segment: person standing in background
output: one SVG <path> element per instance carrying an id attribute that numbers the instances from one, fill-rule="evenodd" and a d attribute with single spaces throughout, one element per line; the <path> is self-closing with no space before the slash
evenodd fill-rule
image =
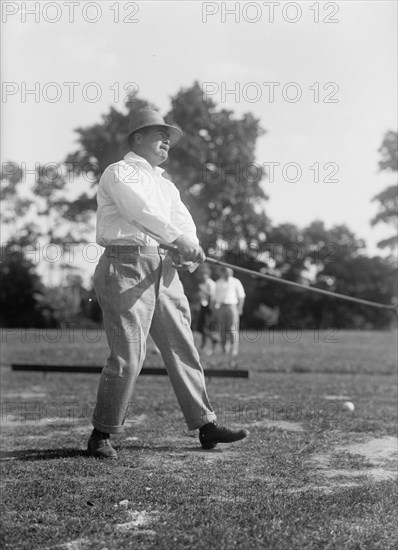
<path id="1" fill-rule="evenodd" d="M 233 273 L 232 269 L 225 267 L 221 267 L 220 278 L 216 281 L 215 290 L 215 307 L 217 312 L 218 326 L 220 333 L 222 349 L 224 353 L 231 353 L 232 356 L 237 356 L 239 352 L 239 325 L 240 317 L 243 312 L 243 308 L 246 295 L 242 284 L 237 278 L 233 277 Z"/>
<path id="2" fill-rule="evenodd" d="M 214 353 L 218 340 L 216 330 L 216 322 L 214 316 L 214 300 L 216 283 L 211 277 L 210 269 L 204 265 L 199 268 L 199 292 L 200 308 L 198 322 L 198 329 L 201 335 L 201 350 L 209 354 L 213 351 Z M 206 345 L 209 339 L 212 345 L 211 350 L 206 349 Z"/>

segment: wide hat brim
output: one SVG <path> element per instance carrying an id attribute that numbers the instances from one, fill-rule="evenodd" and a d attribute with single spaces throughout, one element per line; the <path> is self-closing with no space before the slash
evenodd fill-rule
<path id="1" fill-rule="evenodd" d="M 134 117 L 131 120 L 129 127 L 129 131 L 127 139 L 135 132 L 141 129 L 154 126 L 160 126 L 165 128 L 169 131 L 170 135 L 170 147 L 174 146 L 181 138 L 183 134 L 182 130 L 178 126 L 167 124 L 163 118 L 158 112 L 150 110 L 143 110 L 136 113 Z"/>

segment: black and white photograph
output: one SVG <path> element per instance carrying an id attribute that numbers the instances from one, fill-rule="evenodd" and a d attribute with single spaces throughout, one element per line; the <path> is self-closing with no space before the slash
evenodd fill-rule
<path id="1" fill-rule="evenodd" d="M 53 0 L 1 1 L 1 110 L 0 377 L 1 547 L 5 550 L 391 550 L 397 548 L 398 407 L 397 366 L 398 289 L 397 285 L 398 231 L 397 0 L 285 1 Z"/>

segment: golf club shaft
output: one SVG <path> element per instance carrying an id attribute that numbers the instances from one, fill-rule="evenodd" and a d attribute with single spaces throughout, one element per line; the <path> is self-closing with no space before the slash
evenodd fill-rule
<path id="1" fill-rule="evenodd" d="M 329 296 L 354 302 L 369 306 L 387 309 L 392 309 L 397 306 L 378 303 L 330 291 L 308 286 L 292 281 L 265 274 L 241 267 L 232 265 L 212 258 L 207 257 L 206 262 L 221 266 L 230 268 L 236 271 L 260 278 L 298 288 Z"/>
<path id="2" fill-rule="evenodd" d="M 262 273 L 242 267 L 233 265 L 210 257 L 206 257 L 205 262 L 232 269 L 235 271 L 247 274 L 259 278 L 278 283 L 287 285 L 340 299 L 357 303 L 368 306 L 375 307 L 381 309 L 390 309 L 388 310 L 397 309 L 397 304 L 393 305 L 383 304 L 334 292 L 313 287 L 308 286 L 295 282 Z M 160 247 L 170 251 L 178 252 L 178 249 L 174 246 L 161 244 Z"/>

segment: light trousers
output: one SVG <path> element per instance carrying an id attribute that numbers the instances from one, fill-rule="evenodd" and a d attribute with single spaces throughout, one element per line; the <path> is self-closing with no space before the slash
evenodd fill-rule
<path id="1" fill-rule="evenodd" d="M 238 306 L 234 304 L 221 304 L 217 312 L 217 317 L 222 348 L 225 352 L 228 340 L 230 341 L 231 348 L 231 352 L 238 353 L 239 347 L 239 324 L 240 318 L 238 308 Z"/>
<path id="2" fill-rule="evenodd" d="M 143 247 L 138 252 L 136 247 L 113 246 L 107 248 L 101 257 L 94 274 L 94 286 L 103 313 L 104 325 L 110 353 L 100 378 L 96 405 L 92 421 L 94 427 L 103 432 L 112 433 L 123 433 L 126 415 L 131 402 L 136 381 L 145 359 L 147 338 L 149 333 L 159 349 L 188 428 L 192 430 L 217 419 L 207 395 L 204 374 L 194 342 L 190 325 L 191 321 L 189 304 L 176 270 L 172 265 L 171 256 L 155 247 Z"/>

